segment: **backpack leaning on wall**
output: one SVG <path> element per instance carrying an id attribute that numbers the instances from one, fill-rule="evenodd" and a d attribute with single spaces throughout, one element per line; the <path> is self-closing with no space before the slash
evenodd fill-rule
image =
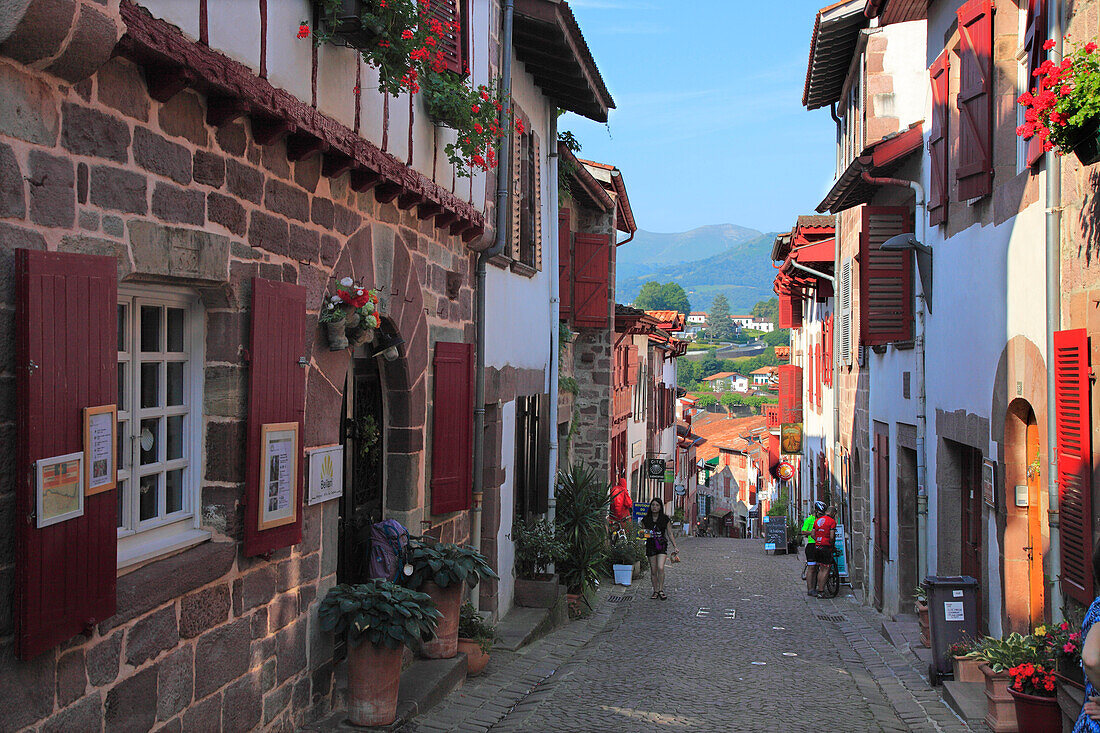
<path id="1" fill-rule="evenodd" d="M 389 519 L 372 525 L 370 533 L 371 543 L 369 566 L 369 577 L 396 582 L 406 562 L 409 533 L 405 527 L 395 520 Z"/>

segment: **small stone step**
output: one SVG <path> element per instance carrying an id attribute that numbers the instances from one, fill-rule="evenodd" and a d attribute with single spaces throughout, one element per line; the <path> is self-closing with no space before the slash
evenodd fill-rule
<path id="1" fill-rule="evenodd" d="M 498 640 L 494 646 L 505 651 L 516 651 L 568 622 L 568 612 L 566 608 L 566 598 L 562 594 L 553 608 L 535 608 L 513 607 L 497 625 Z"/>
<path id="2" fill-rule="evenodd" d="M 949 680 L 943 683 L 943 696 L 948 705 L 968 724 L 981 723 L 987 714 L 987 702 L 984 683 L 960 682 Z"/>

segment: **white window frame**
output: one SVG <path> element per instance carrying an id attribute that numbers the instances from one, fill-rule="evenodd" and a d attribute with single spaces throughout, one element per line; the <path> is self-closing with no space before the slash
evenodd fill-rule
<path id="1" fill-rule="evenodd" d="M 197 296 L 187 290 L 132 286 L 119 286 L 118 303 L 128 305 L 126 350 L 118 352 L 118 362 L 127 361 L 130 365 L 126 381 L 125 410 L 119 409 L 119 439 L 122 455 L 119 465 L 119 492 L 125 482 L 126 489 L 121 497 L 122 513 L 117 531 L 117 567 L 121 569 L 200 543 L 210 538 L 211 532 L 201 529 L 201 488 L 205 462 L 203 446 L 204 418 L 205 312 Z M 139 520 L 139 506 L 134 467 L 141 464 L 138 431 L 142 417 L 162 416 L 157 441 L 166 448 L 167 422 L 163 417 L 170 414 L 185 414 L 183 458 L 160 462 L 164 470 L 184 467 L 183 506 L 179 511 L 143 521 Z M 187 365 L 184 372 L 183 406 L 140 409 L 140 365 L 142 361 L 159 361 L 175 353 L 187 354 Z M 143 305 L 185 309 L 185 352 L 140 352 L 140 309 Z M 166 309 L 162 321 L 162 338 L 166 338 Z M 165 374 L 160 386 L 166 397 L 167 383 Z"/>

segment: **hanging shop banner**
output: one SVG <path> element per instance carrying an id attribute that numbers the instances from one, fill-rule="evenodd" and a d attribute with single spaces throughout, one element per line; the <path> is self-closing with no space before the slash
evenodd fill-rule
<path id="1" fill-rule="evenodd" d="M 780 479 L 787 481 L 793 478 L 795 471 L 793 465 L 788 461 L 783 461 L 778 464 L 777 472 Z"/>
<path id="2" fill-rule="evenodd" d="M 344 450 L 342 445 L 331 445 L 308 450 L 308 502 L 310 506 L 339 497 L 343 494 L 344 486 L 343 472 L 344 464 Z"/>
<path id="3" fill-rule="evenodd" d="M 803 435 L 803 427 L 802 423 L 786 423 L 781 426 L 781 452 L 784 454 L 800 454 L 802 451 Z"/>
<path id="4" fill-rule="evenodd" d="M 657 458 L 649 458 L 647 461 L 647 474 L 650 479 L 664 479 L 666 470 L 666 463 L 665 459 Z"/>

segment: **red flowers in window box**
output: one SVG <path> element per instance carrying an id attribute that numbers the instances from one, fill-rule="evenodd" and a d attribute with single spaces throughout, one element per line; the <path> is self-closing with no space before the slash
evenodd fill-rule
<path id="1" fill-rule="evenodd" d="M 1083 134 L 1095 136 L 1095 127 L 1100 115 L 1100 54 L 1096 54 L 1097 44 L 1090 42 L 1065 56 L 1059 64 L 1047 58 L 1033 73 L 1035 87 L 1019 96 L 1018 103 L 1025 107 L 1025 122 L 1016 129 L 1017 135 L 1027 140 L 1037 135 L 1042 142 L 1044 150 L 1058 149 L 1059 154 L 1065 154 L 1075 149 L 1081 141 Z M 1054 43 L 1048 40 L 1043 47 L 1047 51 L 1053 50 Z"/>
<path id="2" fill-rule="evenodd" d="M 1041 664 L 1026 662 L 1009 669 L 1008 673 L 1012 676 L 1013 680 L 1011 687 L 1018 692 L 1043 697 L 1056 697 L 1056 685 L 1054 671 Z"/>

